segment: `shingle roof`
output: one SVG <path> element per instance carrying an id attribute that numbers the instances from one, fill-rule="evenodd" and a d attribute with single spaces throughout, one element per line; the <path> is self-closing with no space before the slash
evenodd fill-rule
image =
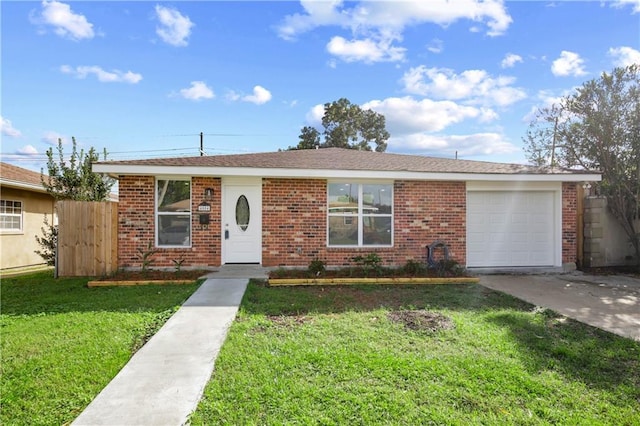
<path id="1" fill-rule="evenodd" d="M 400 154 L 383 153 L 336 148 L 327 148 L 314 150 L 298 150 L 260 153 L 150 159 L 122 161 L 109 161 L 97 163 L 105 165 L 182 167 L 260 168 L 334 170 L 371 171 L 395 171 L 441 173 L 511 174 L 577 174 L 594 172 L 555 168 L 554 169 L 514 164 L 452 159 Z"/>
<path id="2" fill-rule="evenodd" d="M 0 161 L 0 178 L 3 184 L 8 184 L 13 183 L 39 187 L 44 191 L 41 180 L 41 173 L 36 172 L 6 163 Z"/>

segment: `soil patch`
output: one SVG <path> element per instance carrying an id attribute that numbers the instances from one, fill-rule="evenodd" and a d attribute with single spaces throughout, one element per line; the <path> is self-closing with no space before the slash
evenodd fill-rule
<path id="1" fill-rule="evenodd" d="M 191 280 L 195 280 L 211 272 L 206 270 L 183 270 L 179 272 L 164 270 L 149 270 L 144 272 L 140 271 L 118 271 L 108 276 L 102 277 L 98 281 L 141 281 L 145 280 L 154 281 Z"/>
<path id="2" fill-rule="evenodd" d="M 406 328 L 416 331 L 436 332 L 442 330 L 454 329 L 454 324 L 451 318 L 441 314 L 422 310 L 413 310 L 411 311 L 393 311 L 387 314 L 389 320 L 395 322 L 404 324 Z"/>
<path id="3" fill-rule="evenodd" d="M 592 275 L 627 275 L 640 278 L 640 267 L 636 266 L 613 266 L 609 267 L 605 267 L 583 268 L 582 271 Z"/>
<path id="4" fill-rule="evenodd" d="M 270 272 L 269 279 L 304 279 L 327 278 L 443 278 L 466 277 L 472 277 L 469 273 L 462 268 L 446 269 L 428 268 L 418 271 L 408 271 L 401 268 L 389 268 L 369 269 L 361 267 L 349 267 L 347 268 L 326 270 L 320 273 L 313 273 L 306 269 L 290 269 L 280 268 Z"/>

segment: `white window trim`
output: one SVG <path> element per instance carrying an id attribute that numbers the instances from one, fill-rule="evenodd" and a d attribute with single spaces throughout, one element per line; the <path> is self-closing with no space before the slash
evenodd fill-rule
<path id="1" fill-rule="evenodd" d="M 154 205 L 155 227 L 155 233 L 154 240 L 156 248 L 165 248 L 169 249 L 176 248 L 187 249 L 192 247 L 193 241 L 192 207 L 191 209 L 193 193 L 193 183 L 191 177 L 178 177 L 170 176 L 172 177 L 156 176 L 154 184 Z M 190 193 L 189 197 L 190 201 L 190 205 L 189 212 L 164 212 L 160 213 L 158 210 L 158 180 L 181 181 L 185 181 L 189 182 Z M 159 237 L 158 233 L 159 227 L 159 216 L 184 216 L 188 214 L 189 216 L 189 245 L 161 245 L 159 242 Z"/>
<path id="2" fill-rule="evenodd" d="M 24 200 L 16 199 L 4 199 L 3 197 L 2 201 L 9 201 L 14 203 L 19 202 L 21 206 L 20 214 L 10 213 L 0 213 L 0 215 L 4 216 L 15 217 L 20 217 L 20 229 L 10 228 L 0 228 L 0 233 L 5 234 L 24 234 L 24 217 L 25 205 Z"/>
<path id="3" fill-rule="evenodd" d="M 394 236 L 394 219 L 395 215 L 394 196 L 394 183 L 389 181 L 351 180 L 333 180 L 327 181 L 327 202 L 326 225 L 326 244 L 327 248 L 339 249 L 340 248 L 393 248 L 395 239 Z M 351 184 L 358 185 L 358 212 L 355 214 L 331 214 L 329 211 L 329 184 Z M 391 189 L 391 214 L 363 214 L 363 208 L 364 204 L 363 189 L 363 185 L 389 185 Z M 354 245 L 331 245 L 329 241 L 329 217 L 354 218 L 357 220 L 358 228 L 358 244 Z M 391 217 L 391 241 L 389 245 L 365 245 L 363 242 L 363 236 L 364 232 L 363 217 Z"/>

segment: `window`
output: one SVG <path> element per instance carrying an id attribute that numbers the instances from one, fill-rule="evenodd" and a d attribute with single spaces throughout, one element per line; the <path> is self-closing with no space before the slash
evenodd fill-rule
<path id="1" fill-rule="evenodd" d="M 392 246 L 392 234 L 393 214 L 392 210 L 393 190 L 393 184 L 328 183 L 328 246 Z"/>
<path id="2" fill-rule="evenodd" d="M 157 246 L 182 247 L 188 247 L 191 243 L 191 203 L 190 180 L 168 180 L 158 179 L 156 185 L 156 214 Z"/>
<path id="3" fill-rule="evenodd" d="M 0 200 L 0 230 L 5 231 L 22 231 L 23 221 L 23 216 L 22 214 L 23 210 L 21 201 L 4 200 Z"/>

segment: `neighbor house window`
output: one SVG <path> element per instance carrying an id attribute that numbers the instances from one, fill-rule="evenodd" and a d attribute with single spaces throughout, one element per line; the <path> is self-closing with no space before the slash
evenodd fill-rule
<path id="1" fill-rule="evenodd" d="M 22 231 L 23 225 L 23 206 L 21 201 L 5 200 L 0 200 L 0 231 Z"/>
<path id="2" fill-rule="evenodd" d="M 328 183 L 328 246 L 392 246 L 393 202 L 393 184 L 334 183 Z"/>
<path id="3" fill-rule="evenodd" d="M 172 180 L 158 179 L 156 183 L 156 214 L 157 246 L 181 247 L 190 246 L 191 242 L 191 186 L 189 180 Z"/>

